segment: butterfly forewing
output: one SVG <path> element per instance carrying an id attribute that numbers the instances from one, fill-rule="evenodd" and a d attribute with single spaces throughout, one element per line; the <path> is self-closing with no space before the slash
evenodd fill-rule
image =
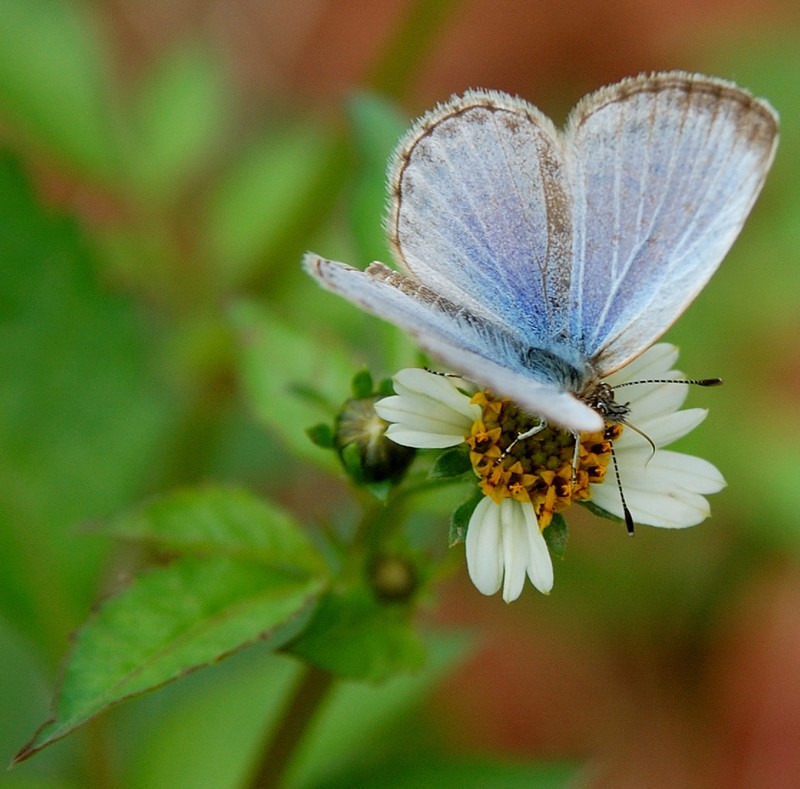
<path id="1" fill-rule="evenodd" d="M 566 135 L 573 187 L 575 244 L 570 334 L 602 375 L 618 368 L 650 346 L 674 321 L 708 281 L 737 236 L 759 192 L 773 157 L 777 136 L 777 122 L 772 109 L 727 82 L 678 73 L 670 73 L 628 80 L 589 96 L 574 110 Z"/>

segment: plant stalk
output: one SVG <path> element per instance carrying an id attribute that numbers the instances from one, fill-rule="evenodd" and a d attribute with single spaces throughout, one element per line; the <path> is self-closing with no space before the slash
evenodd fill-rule
<path id="1" fill-rule="evenodd" d="M 276 789 L 281 786 L 287 773 L 311 723 L 319 711 L 334 682 L 334 678 L 332 674 L 314 666 L 307 666 L 289 701 L 276 730 L 271 735 L 266 743 L 259 762 L 248 785 L 249 789 Z"/>

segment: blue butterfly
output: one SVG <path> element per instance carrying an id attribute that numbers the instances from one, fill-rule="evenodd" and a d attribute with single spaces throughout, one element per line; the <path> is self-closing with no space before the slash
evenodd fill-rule
<path id="1" fill-rule="evenodd" d="M 777 146 L 777 115 L 769 105 L 728 82 L 680 71 L 629 78 L 584 97 L 574 108 L 563 131 L 527 102 L 495 91 L 471 90 L 424 115 L 400 142 L 389 168 L 390 210 L 388 229 L 399 272 L 376 262 L 363 271 L 308 253 L 304 268 L 325 287 L 409 332 L 423 349 L 454 370 L 544 420 L 578 433 L 601 430 L 605 421 L 624 421 L 626 410 L 602 379 L 640 355 L 667 330 L 705 285 L 736 238 L 764 182 Z"/>

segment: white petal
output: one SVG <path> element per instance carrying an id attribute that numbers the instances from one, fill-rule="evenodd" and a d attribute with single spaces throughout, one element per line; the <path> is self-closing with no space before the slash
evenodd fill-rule
<path id="1" fill-rule="evenodd" d="M 709 494 L 718 492 L 725 487 L 724 478 L 715 466 L 702 458 L 666 450 L 658 450 L 652 458 L 646 459 L 641 465 L 629 462 L 627 457 L 620 459 L 620 471 L 626 493 L 629 487 L 643 492 L 656 491 L 684 490 L 692 493 Z"/>
<path id="2" fill-rule="evenodd" d="M 626 501 L 634 521 L 638 524 L 664 528 L 683 528 L 696 525 L 704 521 L 710 514 L 709 504 L 703 496 L 685 491 L 659 492 L 631 490 L 625 488 Z M 622 509 L 618 492 L 608 489 L 593 497 L 593 501 L 603 509 L 622 518 Z"/>
<path id="3" fill-rule="evenodd" d="M 375 404 L 375 412 L 381 418 L 393 424 L 401 425 L 405 428 L 425 433 L 450 436 L 460 439 L 456 443 L 464 440 L 464 436 L 468 435 L 473 421 L 465 418 L 461 415 L 432 400 L 425 401 L 421 398 L 409 397 L 400 397 L 396 395 L 392 397 L 385 397 Z"/>
<path id="4" fill-rule="evenodd" d="M 530 550 L 527 572 L 529 579 L 536 589 L 545 594 L 549 594 L 553 587 L 554 579 L 552 560 L 545 540 L 538 527 L 533 507 L 520 504 L 526 523 L 526 530 L 528 535 Z"/>
<path id="5" fill-rule="evenodd" d="M 700 493 L 716 492 L 725 482 L 715 467 L 703 460 L 695 457 L 661 450 L 647 466 L 636 467 L 629 464 L 621 466 L 622 484 L 627 504 L 636 523 L 665 528 L 680 528 L 696 525 L 706 519 L 710 513 L 708 502 Z M 621 497 L 613 469 L 610 469 L 604 483 L 592 486 L 592 502 L 601 508 L 619 517 L 623 517 Z M 700 477 L 688 479 L 696 471 Z M 656 460 L 660 455 L 662 459 L 660 466 Z M 684 471 L 678 471 L 681 463 Z"/>
<path id="6" fill-rule="evenodd" d="M 650 419 L 677 411 L 683 404 L 688 396 L 689 388 L 687 384 L 640 384 L 619 390 L 616 396 L 619 401 L 628 403 L 631 409 L 629 421 L 637 426 Z M 680 373 L 671 372 L 668 377 L 675 380 L 681 380 Z"/>
<path id="7" fill-rule="evenodd" d="M 636 427 L 649 437 L 657 447 L 665 446 L 686 435 L 699 425 L 706 417 L 708 413 L 706 409 L 692 408 L 665 415 L 638 423 Z M 632 430 L 623 430 L 622 436 L 615 443 L 615 450 L 619 453 L 631 451 L 643 451 L 650 452 L 649 446 L 645 439 L 638 435 Z"/>
<path id="8" fill-rule="evenodd" d="M 480 415 L 480 407 L 469 402 L 470 398 L 460 391 L 453 383 L 451 377 L 435 374 L 419 368 L 405 368 L 397 373 L 393 378 L 395 391 L 398 395 L 409 394 L 418 395 L 442 404 L 446 406 L 451 410 L 464 416 L 472 422 Z"/>
<path id="9" fill-rule="evenodd" d="M 658 343 L 650 348 L 630 363 L 605 379 L 610 385 L 614 386 L 624 382 L 652 378 L 663 378 L 667 372 L 671 370 L 678 357 L 678 351 L 677 347 L 668 343 Z"/>
<path id="10" fill-rule="evenodd" d="M 518 598 L 523 589 L 530 556 L 530 541 L 520 503 L 512 499 L 504 499 L 499 506 L 500 514 L 504 567 L 503 598 L 506 603 L 510 603 Z"/>
<path id="11" fill-rule="evenodd" d="M 380 416 L 388 421 L 398 421 L 410 415 L 414 416 L 427 417 L 435 421 L 450 422 L 463 422 L 467 420 L 453 409 L 439 401 L 413 393 L 403 393 L 405 394 L 388 396 L 378 400 L 376 404 L 381 410 Z"/>
<path id="12" fill-rule="evenodd" d="M 488 498 L 483 498 L 479 503 L 469 523 L 466 544 L 467 565 L 471 579 L 480 592 L 487 595 L 494 594 L 502 586 L 503 599 L 508 603 L 518 598 L 524 587 L 526 575 L 540 592 L 549 593 L 553 585 L 553 566 L 546 543 L 540 532 L 532 506 L 512 499 L 504 499 L 499 506 Z"/>
<path id="13" fill-rule="evenodd" d="M 469 521 L 465 547 L 468 571 L 471 579 L 478 590 L 485 595 L 491 595 L 497 592 L 502 582 L 503 572 L 502 537 L 500 519 L 500 508 L 486 496 L 478 504 Z"/>
<path id="14" fill-rule="evenodd" d="M 456 445 L 462 442 L 481 412 L 480 406 L 470 403 L 468 397 L 457 389 L 448 378 L 414 368 L 406 368 L 395 375 L 395 389 L 398 394 L 381 399 L 375 406 L 376 413 L 386 421 L 392 423 L 387 431 L 387 436 L 399 444 L 422 448 L 442 448 Z"/>
<path id="15" fill-rule="evenodd" d="M 392 424 L 387 429 L 385 435 L 396 443 L 404 446 L 422 449 L 429 449 L 446 448 L 456 446 L 464 441 L 464 435 L 441 434 L 424 431 L 412 430 L 397 424 Z"/>

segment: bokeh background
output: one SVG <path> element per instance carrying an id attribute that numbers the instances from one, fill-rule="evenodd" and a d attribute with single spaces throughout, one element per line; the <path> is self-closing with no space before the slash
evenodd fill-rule
<path id="1" fill-rule="evenodd" d="M 622 0 L 561 2 L 277 0 L 0 0 L 0 761 L 9 759 L 45 717 L 69 637 L 97 601 L 125 583 L 138 559 L 93 531 L 92 524 L 153 494 L 208 480 L 238 482 L 276 498 L 310 522 L 325 511 L 349 512 L 346 488 L 314 465 L 313 448 L 297 453 L 276 428 L 283 402 L 254 403 L 242 366 L 241 306 L 319 339 L 319 357 L 308 362 L 322 376 L 331 343 L 387 376 L 410 351 L 402 339 L 319 290 L 298 269 L 306 248 L 359 265 L 387 255 L 380 227 L 385 157 L 412 117 L 466 87 L 496 88 L 524 96 L 560 122 L 584 92 L 639 71 L 680 68 L 729 78 L 769 99 L 781 114 L 782 140 L 769 181 L 739 241 L 709 286 L 666 337 L 681 346 L 681 368 L 691 376 L 723 376 L 724 388 L 691 392 L 690 403 L 710 408 L 708 421 L 680 446 L 718 464 L 730 484 L 712 500 L 713 518 L 681 534 L 642 528 L 629 540 L 620 525 L 570 512 L 571 540 L 549 599 L 528 591 L 512 606 L 481 597 L 468 582 L 459 555 L 421 614 L 426 629 L 469 634 L 467 651 L 436 650 L 436 669 L 377 688 L 353 687 L 325 712 L 337 725 L 312 741 L 307 773 L 294 775 L 294 785 L 449 786 L 442 763 L 474 764 L 457 783 L 467 787 L 487 761 L 510 764 L 502 786 L 516 786 L 522 765 L 542 761 L 580 766 L 576 785 L 594 787 L 800 787 L 800 467 L 795 446 L 800 426 L 800 6 L 790 0 Z M 126 704 L 0 779 L 8 787 L 239 787 L 265 729 L 279 712 L 296 667 L 253 648 L 152 695 Z M 305 426 L 282 421 L 300 444 Z M 436 521 L 446 541 L 446 511 Z"/>

